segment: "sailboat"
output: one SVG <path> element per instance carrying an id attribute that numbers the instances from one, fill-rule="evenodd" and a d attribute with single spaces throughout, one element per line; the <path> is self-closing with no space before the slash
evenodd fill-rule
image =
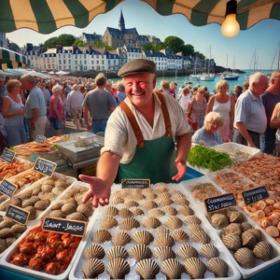
<path id="1" fill-rule="evenodd" d="M 210 72 L 210 68 L 211 52 L 211 45 L 210 48 L 210 55 L 208 61 L 207 73 L 202 73 L 199 78 L 202 81 L 214 81 L 215 77 L 215 74 L 211 73 Z"/>
<path id="2" fill-rule="evenodd" d="M 239 76 L 239 73 L 230 71 L 226 71 L 222 74 L 221 78 L 225 80 L 238 80 Z M 227 69 L 228 67 L 228 55 L 227 57 Z M 233 68 L 235 68 L 235 61 L 234 59 L 234 64 Z"/>
<path id="3" fill-rule="evenodd" d="M 190 77 L 190 79 L 197 81 L 199 80 L 199 74 L 196 73 L 197 67 L 197 56 L 195 57 L 194 68 L 194 74 L 192 74 L 188 77 Z"/>

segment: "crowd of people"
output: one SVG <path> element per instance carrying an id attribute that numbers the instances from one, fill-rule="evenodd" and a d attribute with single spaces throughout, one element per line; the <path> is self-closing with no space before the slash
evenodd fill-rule
<path id="1" fill-rule="evenodd" d="M 126 97 L 127 89 L 121 80 L 113 84 L 101 73 L 93 79 L 70 77 L 55 78 L 47 81 L 43 80 L 30 72 L 18 78 L 8 78 L 0 75 L 0 119 L 1 149 L 6 146 L 11 147 L 34 139 L 39 135 L 45 135 L 50 127 L 55 135 L 64 134 L 65 120 L 72 120 L 77 130 L 83 129 L 102 134 L 105 130 L 109 116 Z M 185 117 L 184 121 L 189 124 L 193 132 L 192 142 L 212 146 L 231 141 L 254 147 L 261 148 L 265 152 L 271 154 L 275 151 L 275 141 L 280 138 L 280 71 L 274 71 L 270 77 L 258 72 L 250 76 L 248 82 L 242 86 L 236 85 L 231 93 L 228 82 L 223 79 L 217 82 L 215 92 L 210 94 L 207 88 L 202 86 L 193 86 L 190 82 L 177 89 L 177 83 L 161 80 L 159 89 L 155 87 L 154 91 L 171 96 L 175 99 L 182 109 Z"/>

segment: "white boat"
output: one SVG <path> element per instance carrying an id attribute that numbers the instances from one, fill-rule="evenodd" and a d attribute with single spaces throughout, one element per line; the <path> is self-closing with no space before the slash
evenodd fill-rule
<path id="1" fill-rule="evenodd" d="M 214 81 L 215 77 L 215 74 L 204 73 L 200 75 L 199 79 L 202 81 Z"/>
<path id="2" fill-rule="evenodd" d="M 239 76 L 239 74 L 234 72 L 224 72 L 221 77 L 223 78 L 221 79 L 228 80 L 238 80 Z"/>

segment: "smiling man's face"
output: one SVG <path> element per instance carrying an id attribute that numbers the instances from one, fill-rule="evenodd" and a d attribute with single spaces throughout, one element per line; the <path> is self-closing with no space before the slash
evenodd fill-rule
<path id="1" fill-rule="evenodd" d="M 127 96 L 134 105 L 134 106 L 139 108 L 144 106 L 153 100 L 152 99 L 153 90 L 154 88 L 156 83 L 156 79 L 155 74 L 151 73 L 139 73 L 137 74 L 133 74 L 123 78 L 123 82 L 125 87 L 125 92 Z"/>

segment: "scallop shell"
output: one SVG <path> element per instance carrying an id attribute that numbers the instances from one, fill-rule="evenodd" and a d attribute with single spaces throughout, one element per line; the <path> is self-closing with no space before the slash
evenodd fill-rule
<path id="1" fill-rule="evenodd" d="M 190 224 L 201 224 L 201 220 L 197 217 L 194 215 L 190 215 L 185 218 L 185 223 Z"/>
<path id="2" fill-rule="evenodd" d="M 174 245 L 174 240 L 168 232 L 168 234 L 166 233 L 162 233 L 157 235 L 156 236 L 156 237 L 154 241 L 154 245 L 157 246 L 168 246 L 170 247 Z"/>
<path id="3" fill-rule="evenodd" d="M 168 192 L 169 188 L 168 190 L 168 185 L 164 183 L 160 183 L 154 187 L 154 191 L 159 192 L 157 193 L 161 193 Z"/>
<path id="4" fill-rule="evenodd" d="M 136 271 L 140 276 L 143 279 L 154 279 L 159 272 L 159 270 L 160 270 L 158 265 L 154 260 L 150 259 L 143 259 L 139 261 L 136 266 Z"/>
<path id="5" fill-rule="evenodd" d="M 224 262 L 221 258 L 217 257 L 212 257 L 214 258 L 209 259 L 207 266 L 208 270 L 214 273 L 216 277 L 227 277 L 228 270 L 228 266 L 227 266 L 226 262 Z"/>
<path id="6" fill-rule="evenodd" d="M 183 206 L 179 208 L 179 213 L 180 213 L 187 216 L 192 215 L 194 214 L 193 210 L 189 207 L 185 206 Z"/>
<path id="7" fill-rule="evenodd" d="M 150 228 L 156 228 L 160 226 L 161 224 L 161 223 L 157 218 L 153 217 L 149 217 L 145 219 L 143 223 L 145 227 Z"/>
<path id="8" fill-rule="evenodd" d="M 110 200 L 110 204 L 115 205 L 124 203 L 124 199 L 120 197 L 114 197 Z"/>
<path id="9" fill-rule="evenodd" d="M 105 253 L 102 247 L 98 244 L 93 244 L 91 245 L 84 250 L 84 257 L 87 259 L 93 258 L 102 259 L 105 255 Z"/>
<path id="10" fill-rule="evenodd" d="M 158 198 L 157 201 L 158 205 L 162 207 L 163 206 L 167 206 L 172 204 L 174 202 L 169 198 Z"/>
<path id="11" fill-rule="evenodd" d="M 110 216 L 108 216 L 104 218 L 103 219 L 100 226 L 101 226 L 102 229 L 109 229 L 114 227 L 118 225 L 118 223 L 116 219 Z"/>
<path id="12" fill-rule="evenodd" d="M 204 274 L 206 271 L 206 267 L 205 265 L 199 258 L 195 257 L 192 257 L 185 259 L 184 264 L 185 269 L 188 274 L 190 274 L 191 277 L 196 279 L 199 278 L 204 278 Z"/>
<path id="13" fill-rule="evenodd" d="M 185 206 L 189 205 L 189 201 L 188 200 L 184 198 L 184 199 L 177 200 L 176 204 L 178 205 Z"/>
<path id="14" fill-rule="evenodd" d="M 148 210 L 155 208 L 158 206 L 157 203 L 152 200 L 147 200 L 149 201 L 144 201 L 143 205 L 142 203 L 142 207 L 143 207 Z"/>
<path id="15" fill-rule="evenodd" d="M 77 207 L 76 211 L 81 213 L 85 216 L 89 218 L 92 214 L 94 210 L 93 209 L 91 205 L 92 204 L 81 204 Z"/>
<path id="16" fill-rule="evenodd" d="M 133 200 L 126 200 L 128 201 L 124 201 L 126 202 L 124 203 L 126 207 L 130 208 L 131 207 L 136 207 L 140 205 L 135 201 Z"/>
<path id="17" fill-rule="evenodd" d="M 199 252 L 202 256 L 209 258 L 213 258 L 218 256 L 219 254 L 219 252 L 215 246 L 209 243 L 205 244 L 203 244 L 200 249 Z"/>
<path id="18" fill-rule="evenodd" d="M 41 192 L 41 188 L 39 186 L 38 188 L 34 188 L 32 191 L 32 195 L 37 195 Z"/>
<path id="19" fill-rule="evenodd" d="M 180 248 L 177 253 L 178 253 L 178 255 L 184 259 L 192 257 L 197 257 L 198 255 L 198 254 L 195 248 L 194 248 L 188 243 L 184 243 L 186 244 L 183 244 Z"/>
<path id="20" fill-rule="evenodd" d="M 118 232 L 117 234 L 113 236 L 112 241 L 112 243 L 116 246 L 123 246 L 128 243 L 129 243 L 131 239 L 129 235 L 125 232 Z"/>
<path id="21" fill-rule="evenodd" d="M 253 250 L 254 255 L 258 258 L 263 260 L 267 260 L 271 258 L 273 250 L 271 244 L 266 241 L 262 241 L 258 243 L 257 243 Z"/>
<path id="22" fill-rule="evenodd" d="M 170 199 L 171 195 L 167 192 L 162 192 L 164 193 L 159 193 L 158 195 L 158 199 L 163 199 L 161 200 Z"/>
<path id="23" fill-rule="evenodd" d="M 15 243 L 16 240 L 18 240 L 14 237 L 9 237 L 5 239 L 7 247 L 11 246 L 14 242 Z"/>
<path id="24" fill-rule="evenodd" d="M 64 189 L 67 188 L 68 184 L 65 180 L 61 179 L 59 179 L 55 181 L 54 184 L 55 187 L 62 188 Z"/>
<path id="25" fill-rule="evenodd" d="M 44 192 L 51 192 L 54 187 L 55 186 L 51 185 L 44 183 L 45 184 L 41 185 L 41 191 Z"/>
<path id="26" fill-rule="evenodd" d="M 144 259 L 152 257 L 152 253 L 150 249 L 146 245 L 142 244 L 138 244 L 129 249 L 129 255 L 133 257 L 138 261 L 142 259 Z"/>
<path id="27" fill-rule="evenodd" d="M 78 212 L 74 212 L 74 213 L 67 215 L 66 218 L 72 220 L 87 221 L 87 217 L 85 217 L 82 213 Z"/>
<path id="28" fill-rule="evenodd" d="M 49 206 L 50 202 L 49 200 L 41 200 L 37 201 L 34 205 L 34 207 L 38 210 L 44 210 Z"/>
<path id="29" fill-rule="evenodd" d="M 112 206 L 107 206 L 107 207 L 104 212 L 104 215 L 109 216 L 114 216 L 118 215 L 118 209 L 116 207 Z"/>
<path id="30" fill-rule="evenodd" d="M 182 193 L 178 191 L 172 195 L 172 198 L 174 202 L 177 202 L 183 199 L 185 199 L 184 193 L 183 195 Z"/>
<path id="31" fill-rule="evenodd" d="M 243 216 L 240 212 L 236 211 L 229 211 L 227 215 L 229 219 L 230 223 L 241 223 L 244 219 L 243 220 Z"/>
<path id="32" fill-rule="evenodd" d="M 183 266 L 174 258 L 170 258 L 163 261 L 163 262 L 161 266 L 161 271 L 170 279 L 180 279 L 183 272 Z"/>
<path id="33" fill-rule="evenodd" d="M 248 230 L 248 231 L 243 232 L 242 235 L 242 245 L 250 248 L 255 248 L 253 247 L 257 244 L 257 240 L 254 234 Z"/>
<path id="34" fill-rule="evenodd" d="M 183 223 L 179 218 L 175 217 L 169 217 L 166 222 L 165 224 L 168 228 L 172 229 L 176 229 L 181 227 Z"/>
<path id="35" fill-rule="evenodd" d="M 57 202 L 55 203 L 51 206 L 51 210 L 60 210 L 63 205 L 63 203 L 61 202 Z"/>
<path id="36" fill-rule="evenodd" d="M 135 209 L 131 209 L 131 211 L 133 214 L 133 215 L 137 216 L 145 214 L 144 213 L 144 211 L 142 209 L 138 208 L 133 208 Z"/>
<path id="37" fill-rule="evenodd" d="M 101 243 L 111 240 L 111 234 L 106 230 L 96 230 L 98 231 L 94 232 L 93 237 L 93 242 L 97 243 Z"/>
<path id="38" fill-rule="evenodd" d="M 209 236 L 202 230 L 197 230 L 199 231 L 192 232 L 190 235 L 191 239 L 197 242 L 204 243 L 208 243 L 210 240 Z"/>
<path id="39" fill-rule="evenodd" d="M 262 234 L 260 230 L 253 228 L 249 228 L 248 230 L 244 231 L 245 232 L 243 233 L 248 232 L 252 233 L 255 237 L 257 241 L 261 241 L 262 237 Z"/>
<path id="40" fill-rule="evenodd" d="M 139 244 L 143 244 L 147 245 L 151 243 L 153 240 L 154 239 L 152 234 L 150 232 L 142 230 L 143 231 L 137 231 L 132 237 L 132 238 L 135 242 Z"/>
<path id="41" fill-rule="evenodd" d="M 144 194 L 145 198 L 148 199 L 156 199 L 157 198 L 157 194 L 156 194 L 152 192 L 148 192 Z"/>
<path id="42" fill-rule="evenodd" d="M 226 215 L 218 213 L 216 213 L 211 216 L 211 222 L 214 227 L 218 228 L 222 228 L 228 225 L 229 221 L 228 222 L 228 217 Z"/>
<path id="43" fill-rule="evenodd" d="M 133 213 L 129 210 L 127 208 L 123 208 L 119 210 L 119 216 L 125 218 L 132 217 L 133 215 Z"/>
<path id="44" fill-rule="evenodd" d="M 241 249 L 241 240 L 239 235 L 233 234 L 227 234 L 222 237 L 222 239 L 224 243 L 227 248 L 235 251 L 239 249 L 240 247 Z"/>
<path id="45" fill-rule="evenodd" d="M 177 215 L 177 211 L 174 207 L 170 206 L 166 206 L 161 208 L 163 212 L 165 212 L 166 214 L 173 215 L 171 216 Z"/>
<path id="46" fill-rule="evenodd" d="M 175 258 L 176 256 L 175 254 L 171 248 L 167 246 L 159 246 L 161 247 L 156 247 L 154 250 L 154 255 L 160 259 L 161 261 L 165 260 L 169 258 Z"/>
<path id="47" fill-rule="evenodd" d="M 199 224 L 190 224 L 189 223 L 188 228 L 190 232 L 191 233 L 197 231 L 203 230 Z"/>
<path id="48" fill-rule="evenodd" d="M 19 206 L 20 208 L 22 201 L 19 197 L 13 197 L 12 199 L 11 197 L 9 204 L 16 205 L 14 206 Z"/>
<path id="49" fill-rule="evenodd" d="M 107 266 L 107 270 L 112 279 L 122 279 L 126 276 L 125 275 L 129 273 L 130 269 L 130 267 L 128 263 L 125 259 L 121 258 L 115 258 L 110 260 Z"/>
<path id="50" fill-rule="evenodd" d="M 172 234 L 173 239 L 178 242 L 182 242 L 186 240 L 187 240 L 188 236 L 186 232 L 180 229 L 179 230 L 173 231 Z"/>
<path id="51" fill-rule="evenodd" d="M 255 263 L 255 260 L 253 252 L 249 249 L 245 247 L 238 249 L 234 254 L 234 256 L 236 260 L 240 265 L 244 267 L 249 268 L 253 267 Z"/>
<path id="52" fill-rule="evenodd" d="M 103 273 L 105 268 L 103 262 L 96 258 L 94 258 L 86 260 L 82 268 L 83 273 L 85 278 L 89 279 L 92 278 L 96 278 L 99 274 Z"/>
<path id="53" fill-rule="evenodd" d="M 131 230 L 132 228 L 136 228 L 140 226 L 140 224 L 136 219 L 129 217 L 131 218 L 126 218 L 121 222 L 119 226 L 121 228 L 119 229 L 127 230 Z"/>
<path id="54" fill-rule="evenodd" d="M 64 204 L 61 208 L 61 212 L 62 210 L 65 214 L 69 214 L 75 212 L 77 205 L 78 204 L 74 203 L 71 202 L 69 203 Z"/>
<path id="55" fill-rule="evenodd" d="M 243 222 L 241 225 L 242 231 L 245 231 L 253 227 L 252 226 L 251 224 L 247 222 Z"/>
<path id="56" fill-rule="evenodd" d="M 111 260 L 111 259 L 118 258 L 124 258 L 124 259 L 128 257 L 128 253 L 127 252 L 124 248 L 125 247 L 119 246 L 115 246 L 113 247 L 106 252 L 107 257 Z"/>
<path id="57" fill-rule="evenodd" d="M 232 223 L 223 228 L 223 233 L 224 235 L 231 234 L 235 234 L 240 235 L 242 233 L 242 229 L 240 225 L 241 224 L 236 223 Z"/>
<path id="58" fill-rule="evenodd" d="M 153 208 L 155 209 L 151 209 L 148 213 L 149 217 L 153 217 L 158 218 L 166 214 L 161 210 L 157 208 Z"/>

